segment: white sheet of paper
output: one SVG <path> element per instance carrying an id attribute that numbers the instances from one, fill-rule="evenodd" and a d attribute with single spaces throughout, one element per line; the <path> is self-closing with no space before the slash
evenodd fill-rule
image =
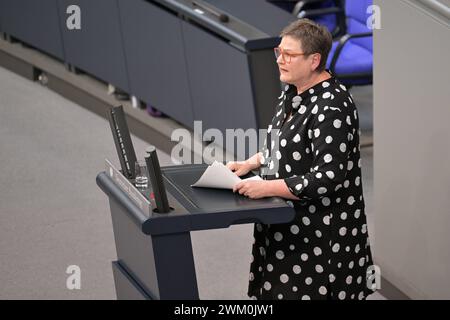
<path id="1" fill-rule="evenodd" d="M 216 161 L 214 161 L 205 171 L 198 181 L 191 185 L 193 187 L 217 188 L 224 189 L 233 189 L 234 185 L 244 180 L 262 180 L 260 176 L 255 176 L 246 179 L 242 179 L 234 173 L 223 164 Z"/>

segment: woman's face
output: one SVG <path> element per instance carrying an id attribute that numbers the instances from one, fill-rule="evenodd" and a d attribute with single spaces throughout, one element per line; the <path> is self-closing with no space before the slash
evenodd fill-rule
<path id="1" fill-rule="evenodd" d="M 280 75 L 280 81 L 290 84 L 296 85 L 300 84 L 311 77 L 311 76 L 314 71 L 313 55 L 305 56 L 301 45 L 301 41 L 289 36 L 284 36 L 281 41 L 279 48 L 284 54 L 280 55 L 277 59 Z"/>

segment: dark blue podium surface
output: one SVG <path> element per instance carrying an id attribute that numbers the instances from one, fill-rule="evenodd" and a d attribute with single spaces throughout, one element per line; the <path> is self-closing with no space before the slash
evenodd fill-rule
<path id="1" fill-rule="evenodd" d="M 170 205 L 174 209 L 169 213 L 143 212 L 104 171 L 97 176 L 97 184 L 109 197 L 118 261 L 112 263 L 118 299 L 199 299 L 190 235 L 190 231 L 223 228 L 236 224 L 260 222 L 266 224 L 286 223 L 294 219 L 295 211 L 282 198 L 268 198 L 253 200 L 227 190 L 190 187 L 190 185 L 197 181 L 207 167 L 206 165 L 182 165 L 162 168 L 164 180 Z"/>

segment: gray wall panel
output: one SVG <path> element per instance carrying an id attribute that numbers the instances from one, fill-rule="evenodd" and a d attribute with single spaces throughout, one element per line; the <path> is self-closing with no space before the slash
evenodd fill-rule
<path id="1" fill-rule="evenodd" d="M 116 0 L 60 0 L 59 4 L 61 16 L 67 17 L 66 8 L 70 5 L 78 5 L 81 10 L 81 30 L 68 30 L 66 26 L 66 18 L 62 22 L 62 28 L 63 38 L 66 55 L 66 61 L 91 74 L 124 90 L 128 91 L 129 87 L 122 41 L 118 8 Z"/>
<path id="2" fill-rule="evenodd" d="M 0 0 L 0 18 L 2 31 L 3 31 L 24 42 L 56 57 L 60 59 L 64 59 L 64 53 L 59 25 L 59 20 L 57 6 L 57 0 Z"/>
<path id="3" fill-rule="evenodd" d="M 176 120 L 180 121 L 187 126 L 193 127 L 193 114 L 189 89 L 181 30 L 181 20 L 176 16 L 143 0 L 118 0 L 123 31 L 124 43 L 130 82 L 130 89 L 132 93 Z"/>
<path id="4" fill-rule="evenodd" d="M 203 120 L 203 129 L 218 128 L 225 133 L 225 129 L 241 128 L 245 129 L 257 127 L 254 104 L 252 93 L 247 55 L 243 52 L 231 46 L 227 43 L 200 29 L 183 21 L 183 31 L 186 56 L 188 63 L 188 72 L 191 88 L 195 120 Z"/>
<path id="5" fill-rule="evenodd" d="M 3 20 L 4 20 L 3 16 L 6 14 L 5 1 L 3 0 L 1 1 L 0 2 L 0 32 L 3 32 L 4 30 L 2 24 L 3 26 Z"/>
<path id="6" fill-rule="evenodd" d="M 375 263 L 380 265 L 383 276 L 413 299 L 450 299 L 450 290 L 448 275 L 450 268 L 449 234 L 450 218 L 450 125 L 450 96 L 449 83 L 450 65 L 448 61 L 450 50 L 450 24 L 417 6 L 417 1 L 388 1 L 376 0 L 375 4 L 380 5 L 382 14 L 381 30 L 375 30 L 374 37 L 374 156 L 375 238 L 374 246 Z"/>

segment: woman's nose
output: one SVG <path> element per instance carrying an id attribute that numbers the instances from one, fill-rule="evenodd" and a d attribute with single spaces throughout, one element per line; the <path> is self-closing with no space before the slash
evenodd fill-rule
<path id="1" fill-rule="evenodd" d="M 276 60 L 276 61 L 278 65 L 283 64 L 284 64 L 283 56 L 281 54 Z"/>

